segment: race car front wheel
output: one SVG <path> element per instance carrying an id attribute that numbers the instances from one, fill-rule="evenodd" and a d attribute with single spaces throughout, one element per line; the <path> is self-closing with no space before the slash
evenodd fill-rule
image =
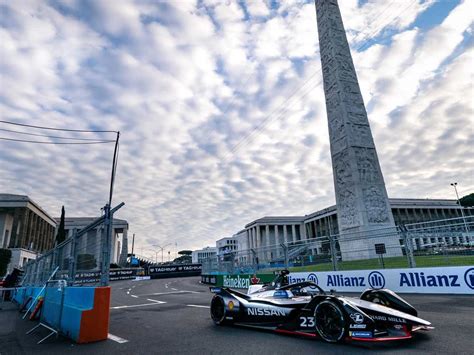
<path id="1" fill-rule="evenodd" d="M 316 331 L 323 340 L 327 342 L 334 343 L 342 341 L 346 332 L 346 323 L 343 311 L 339 305 L 329 299 L 318 304 L 315 309 L 314 314 L 316 325 Z"/>
<path id="2" fill-rule="evenodd" d="M 217 295 L 215 295 L 212 300 L 210 309 L 211 317 L 215 324 L 220 325 L 224 324 L 225 316 L 225 304 L 224 300 L 221 296 Z"/>

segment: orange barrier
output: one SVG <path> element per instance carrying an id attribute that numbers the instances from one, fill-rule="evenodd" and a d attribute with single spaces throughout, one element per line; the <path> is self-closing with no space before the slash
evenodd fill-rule
<path id="1" fill-rule="evenodd" d="M 81 316 L 79 336 L 77 340 L 78 343 L 87 343 L 107 339 L 109 327 L 110 301 L 110 287 L 99 287 L 95 288 L 93 309 L 83 311 Z"/>

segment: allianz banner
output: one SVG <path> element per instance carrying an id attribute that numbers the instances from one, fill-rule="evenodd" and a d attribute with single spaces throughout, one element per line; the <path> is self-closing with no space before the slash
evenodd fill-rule
<path id="1" fill-rule="evenodd" d="M 463 267 L 441 267 L 429 268 L 395 269 L 341 271 L 331 272 L 298 272 L 289 274 L 289 278 L 290 284 L 307 280 L 314 282 L 327 291 L 334 289 L 338 291 L 353 292 L 359 292 L 369 288 L 378 289 L 383 288 L 387 288 L 399 293 L 435 293 L 458 294 L 474 294 L 474 266 L 467 266 Z"/>

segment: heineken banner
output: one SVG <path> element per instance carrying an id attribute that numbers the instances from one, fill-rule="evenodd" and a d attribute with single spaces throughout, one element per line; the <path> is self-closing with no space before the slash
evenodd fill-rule
<path id="1" fill-rule="evenodd" d="M 275 274 L 240 274 L 236 275 L 201 275 L 201 282 L 207 284 L 232 288 L 248 288 L 250 285 L 271 282 L 275 278 Z"/>
<path id="2" fill-rule="evenodd" d="M 386 288 L 401 293 L 426 293 L 465 294 L 474 294 L 474 267 L 469 265 L 464 267 L 446 267 L 399 269 L 360 270 L 346 271 L 318 272 L 293 272 L 288 275 L 289 282 L 294 283 L 306 281 L 314 282 L 326 291 L 333 290 L 341 292 L 361 292 L 367 289 L 377 289 Z M 218 286 L 233 288 L 247 288 L 253 284 L 270 282 L 276 275 L 270 274 L 245 275 L 202 275 L 202 282 Z"/>

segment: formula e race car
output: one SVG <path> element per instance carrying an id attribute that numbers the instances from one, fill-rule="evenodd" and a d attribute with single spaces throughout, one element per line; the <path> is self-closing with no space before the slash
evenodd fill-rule
<path id="1" fill-rule="evenodd" d="M 310 281 L 288 284 L 288 270 L 283 270 L 272 283 L 265 285 L 252 285 L 246 294 L 224 287 L 210 287 L 211 291 L 214 295 L 211 302 L 210 311 L 212 320 L 218 325 L 230 324 L 270 330 L 282 333 L 314 337 L 318 337 L 329 343 L 351 341 L 376 342 L 409 339 L 415 331 L 433 329 L 430 322 L 417 317 L 417 311 L 408 303 L 395 293 L 388 289 L 366 290 L 357 298 L 335 295 L 333 290 L 328 295 L 316 284 Z"/>

